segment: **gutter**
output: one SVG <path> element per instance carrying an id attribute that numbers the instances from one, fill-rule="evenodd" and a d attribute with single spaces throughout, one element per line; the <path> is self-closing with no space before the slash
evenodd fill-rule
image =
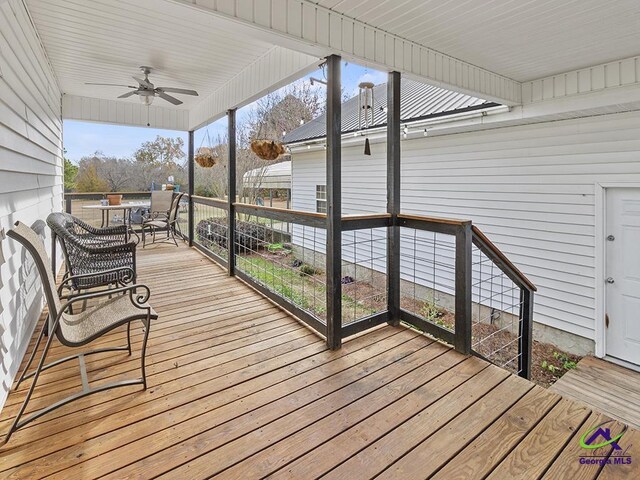
<path id="1" fill-rule="evenodd" d="M 403 130 L 403 139 L 415 138 L 435 133 L 441 130 L 462 126 L 479 125 L 483 123 L 483 118 L 509 112 L 512 107 L 501 105 L 477 110 L 451 114 L 444 116 L 401 122 Z M 363 137 L 367 137 L 370 141 L 375 143 L 386 140 L 386 123 L 372 128 L 342 133 L 342 144 L 346 146 L 361 143 Z M 325 137 L 320 137 L 287 144 L 291 152 L 300 152 L 306 150 L 319 150 L 325 148 Z"/>

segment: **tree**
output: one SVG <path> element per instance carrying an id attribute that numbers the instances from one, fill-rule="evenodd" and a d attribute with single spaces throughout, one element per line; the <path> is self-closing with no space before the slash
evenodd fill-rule
<path id="1" fill-rule="evenodd" d="M 107 191 L 107 184 L 100 176 L 98 172 L 100 160 L 99 158 L 94 156 L 95 157 L 83 157 L 79 163 L 78 173 L 76 178 L 77 190 L 80 192 L 102 192 Z"/>
<path id="2" fill-rule="evenodd" d="M 255 108 L 245 122 L 237 125 L 236 175 L 238 196 L 243 202 L 255 203 L 260 193 L 266 167 L 283 160 L 267 161 L 258 158 L 250 149 L 250 140 L 258 138 L 280 140 L 284 131 L 291 131 L 301 125 L 301 120 L 306 123 L 323 112 L 324 104 L 324 90 L 319 87 L 312 87 L 306 82 L 298 82 L 270 94 L 257 101 Z M 226 137 L 218 137 L 214 145 L 209 145 L 217 155 L 218 161 L 213 168 L 200 168 L 196 166 L 195 173 L 195 194 L 223 198 L 227 191 L 227 159 L 228 143 Z M 244 175 L 251 170 L 255 172 L 245 180 Z"/>
<path id="3" fill-rule="evenodd" d="M 69 192 L 75 190 L 76 186 L 76 179 L 78 172 L 78 167 L 65 157 L 63 158 L 64 164 L 64 172 L 63 176 L 64 180 L 64 188 L 65 192 Z"/>
<path id="4" fill-rule="evenodd" d="M 289 132 L 299 127 L 301 123 L 305 123 L 316 117 L 323 112 L 325 92 L 318 87 L 313 87 L 307 82 L 296 82 L 282 89 L 267 95 L 256 102 L 256 107 L 248 122 L 248 135 L 249 139 L 259 138 L 276 140 L 280 140 L 285 132 Z"/>
<path id="5" fill-rule="evenodd" d="M 160 166 L 166 166 L 178 164 L 185 159 L 184 144 L 183 139 L 179 137 L 173 138 L 160 136 L 158 135 L 154 141 L 150 141 L 144 142 L 138 150 L 133 154 L 136 161 L 149 165 Z"/>

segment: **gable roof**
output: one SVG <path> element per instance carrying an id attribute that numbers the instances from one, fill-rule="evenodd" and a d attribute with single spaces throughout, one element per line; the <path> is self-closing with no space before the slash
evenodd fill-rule
<path id="1" fill-rule="evenodd" d="M 403 78 L 401 84 L 401 122 L 407 122 L 498 106 L 499 104 L 456 92 Z M 326 137 L 326 115 L 324 114 L 289 132 L 284 138 L 284 143 L 289 144 Z M 342 104 L 342 134 L 360 130 L 358 123 L 358 96 L 356 95 Z M 387 84 L 383 83 L 374 87 L 374 121 L 372 127 L 378 127 L 386 125 L 386 114 L 381 107 L 385 107 L 387 103 Z"/>

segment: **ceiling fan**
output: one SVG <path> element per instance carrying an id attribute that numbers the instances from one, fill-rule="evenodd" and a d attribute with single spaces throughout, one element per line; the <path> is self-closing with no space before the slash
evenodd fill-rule
<path id="1" fill-rule="evenodd" d="M 198 93 L 194 90 L 169 87 L 157 87 L 149 81 L 148 75 L 151 73 L 152 68 L 147 66 L 141 66 L 140 69 L 144 75 L 144 79 L 135 76 L 131 77 L 138 82 L 138 86 L 125 85 L 119 84 L 95 83 L 85 83 L 85 85 L 118 86 L 134 89 L 117 97 L 118 98 L 127 98 L 133 95 L 138 95 L 142 103 L 146 105 L 151 105 L 157 96 L 175 105 L 179 105 L 184 102 L 166 93 L 173 93 L 187 95 L 198 96 Z"/>

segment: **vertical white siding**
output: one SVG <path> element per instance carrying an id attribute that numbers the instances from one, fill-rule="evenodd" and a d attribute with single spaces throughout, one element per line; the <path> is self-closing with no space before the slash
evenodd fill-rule
<path id="1" fill-rule="evenodd" d="M 49 212 L 61 209 L 63 188 L 62 171 L 62 130 L 60 93 L 47 60 L 21 0 L 9 0 L 0 4 L 0 229 L 8 230 L 18 220 L 30 225 L 39 220 L 44 220 Z M 0 243 L 4 259 L 0 267 L 0 408 L 4 402 L 43 304 L 40 282 L 28 255 L 12 240 L 4 239 Z M 45 242 L 49 249 L 50 240 Z"/>
<path id="2" fill-rule="evenodd" d="M 601 182 L 640 182 L 640 111 L 450 135 L 412 139 L 402 142 L 402 212 L 470 219 L 483 230 L 538 287 L 535 308 L 535 321 L 588 338 L 594 339 L 595 311 L 595 184 Z M 361 146 L 343 148 L 343 204 L 344 214 L 385 210 L 385 144 L 372 144 L 372 157 L 364 157 Z M 315 183 L 324 178 L 324 151 L 293 154 L 293 208 L 309 210 L 314 208 Z"/>

